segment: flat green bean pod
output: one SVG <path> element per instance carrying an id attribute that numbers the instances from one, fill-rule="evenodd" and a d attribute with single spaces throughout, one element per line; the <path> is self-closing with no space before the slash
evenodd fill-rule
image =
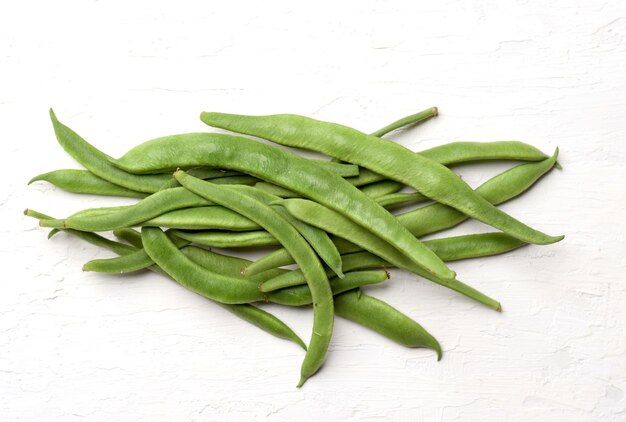
<path id="1" fill-rule="evenodd" d="M 62 227 L 71 228 L 83 231 L 104 231 L 133 226 L 170 211 L 183 208 L 205 206 L 210 205 L 210 202 L 190 192 L 182 186 L 157 192 L 153 194 L 134 205 L 114 208 L 98 208 L 74 214 L 63 221 Z"/>
<path id="2" fill-rule="evenodd" d="M 295 217 L 305 222 L 349 241 L 378 256 L 393 265 L 419 275 L 445 287 L 451 289 L 494 309 L 500 309 L 500 303 L 464 283 L 457 280 L 450 281 L 441 279 L 425 271 L 383 240 L 364 229 L 360 226 L 338 213 L 312 201 L 294 198 L 280 201 L 280 205 L 284 207 Z"/>
<path id="3" fill-rule="evenodd" d="M 395 193 L 403 188 L 403 184 L 392 180 L 383 180 L 378 182 L 377 182 L 360 187 L 360 190 L 367 195 L 375 199 L 384 195 Z"/>
<path id="4" fill-rule="evenodd" d="M 376 131 L 371 134 L 372 136 L 381 137 L 395 130 L 409 126 L 413 125 L 417 125 L 424 122 L 429 119 L 438 115 L 438 111 L 437 107 L 431 107 L 431 108 L 421 111 L 415 114 L 404 117 Z"/>
<path id="5" fill-rule="evenodd" d="M 245 231 L 257 230 L 261 228 L 257 224 L 235 212 L 226 208 L 219 206 L 208 206 L 202 207 L 185 208 L 168 212 L 141 223 L 142 226 L 152 226 L 173 228 L 187 230 L 222 230 Z"/>
<path id="6" fill-rule="evenodd" d="M 158 266 L 180 284 L 192 291 L 213 300 L 227 304 L 237 304 L 263 301 L 265 298 L 256 285 L 244 279 L 229 277 L 210 271 L 187 258 L 161 229 L 152 227 L 142 227 L 142 242 L 146 252 Z"/>
<path id="7" fill-rule="evenodd" d="M 117 273 L 119 274 L 132 272 L 148 268 L 155 264 L 151 257 L 146 253 L 144 249 L 137 249 L 135 252 L 117 257 L 105 259 L 98 259 L 87 262 L 83 267 L 83 271 L 89 271 L 109 273 Z M 179 249 L 188 244 L 190 242 L 172 236 L 171 239 L 175 246 Z"/>
<path id="8" fill-rule="evenodd" d="M 247 116 L 218 113 L 202 113 L 201 118 L 203 122 L 216 127 L 263 138 L 284 145 L 317 151 L 342 160 L 363 166 L 393 180 L 400 181 L 439 203 L 445 204 L 528 243 L 548 244 L 560 241 L 564 236 L 549 236 L 526 225 L 500 210 L 479 195 L 453 172 L 441 164 L 414 153 L 400 145 L 383 140 L 348 127 L 295 115 Z"/>
<path id="9" fill-rule="evenodd" d="M 358 323 L 367 327 L 406 347 L 419 347 L 428 348 L 436 351 L 438 360 L 442 359 L 442 351 L 438 341 L 419 324 L 396 309 L 382 301 L 354 290 L 342 294 L 335 297 L 335 311 L 337 315 Z"/>
<path id="10" fill-rule="evenodd" d="M 217 166 L 245 172 L 252 175 L 293 190 L 345 214 L 359 224 L 386 240 L 404 253 L 417 264 L 443 279 L 453 280 L 455 275 L 439 258 L 408 232 L 387 211 L 342 178 L 325 170 L 308 160 L 286 151 L 244 138 L 214 133 L 197 133 L 171 136 L 149 141 L 134 148 L 113 163 L 126 170 L 139 173 L 151 172 L 174 167 Z"/>
<path id="11" fill-rule="evenodd" d="M 520 164 L 488 180 L 476 189 L 476 193 L 492 204 L 497 205 L 512 199 L 525 191 L 544 175 L 554 167 L 558 156 L 558 148 L 552 157 L 539 162 Z M 434 203 L 396 216 L 398 221 L 414 235 L 418 237 L 453 227 L 468 219 L 467 215 L 443 204 Z"/>
<path id="12" fill-rule="evenodd" d="M 346 273 L 343 279 L 335 277 L 330 280 L 330 285 L 334 296 L 365 285 L 377 284 L 385 281 L 389 278 L 389 274 L 383 270 L 372 270 L 368 271 L 357 271 Z M 311 304 L 312 302 L 310 291 L 306 285 L 301 285 L 272 292 L 268 294 L 269 301 L 289 306 L 302 306 Z"/>
<path id="13" fill-rule="evenodd" d="M 114 196 L 140 198 L 145 198 L 148 194 L 141 192 L 135 191 L 112 183 L 99 177 L 87 170 L 65 169 L 61 169 L 41 174 L 32 178 L 27 184 L 30 184 L 36 181 L 45 181 L 65 191 L 75 193 Z"/>
<path id="14" fill-rule="evenodd" d="M 332 333 L 334 315 L 332 293 L 322 266 L 317 257 L 306 241 L 301 236 L 296 229 L 270 207 L 262 202 L 238 190 L 225 186 L 217 186 L 187 175 L 182 171 L 178 171 L 173 175 L 183 186 L 208 200 L 229 208 L 256 222 L 274 236 L 291 254 L 303 273 L 312 295 L 314 311 L 313 333 L 301 369 L 301 377 L 297 387 L 302 386 L 307 379 L 319 370 L 324 361 Z"/>
<path id="15" fill-rule="evenodd" d="M 196 232 L 177 230 L 173 230 L 173 234 L 176 236 L 194 243 L 210 247 L 223 248 L 241 248 L 259 246 L 267 246 L 280 245 L 279 241 L 272 235 L 264 230 L 240 232 L 222 231 L 200 231 Z"/>
<path id="16" fill-rule="evenodd" d="M 420 155 L 447 166 L 476 161 L 499 160 L 540 161 L 545 160 L 548 156 L 536 148 L 528 144 L 517 141 L 496 141 L 492 142 L 452 142 L 418 152 Z"/>
<path id="17" fill-rule="evenodd" d="M 171 175 L 134 175 L 122 170 L 110 163 L 111 158 L 91 145 L 70 128 L 59 122 L 52 110 L 50 110 L 50 115 L 56 136 L 59 143 L 66 152 L 87 169 L 97 176 L 110 182 L 134 191 L 149 193 L 157 192 L 166 183 L 171 179 Z"/>

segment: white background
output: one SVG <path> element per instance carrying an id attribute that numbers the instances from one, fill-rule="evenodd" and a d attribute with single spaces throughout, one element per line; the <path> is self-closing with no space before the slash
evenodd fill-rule
<path id="1" fill-rule="evenodd" d="M 83 421 L 337 420 L 486 421 L 623 421 L 626 417 L 626 292 L 625 271 L 626 139 L 626 3 L 618 1 L 576 2 L 565 0 L 538 2 L 522 1 L 387 2 L 383 1 L 315 2 L 298 6 L 295 2 L 13 1 L 0 6 L 0 113 L 2 172 L 0 195 L 2 281 L 0 285 L 0 420 Z M 338 320 L 325 367 L 301 389 L 295 389 L 303 353 L 297 346 L 270 337 L 209 302 L 154 274 L 112 276 L 81 272 L 83 262 L 111 254 L 62 235 L 46 241 L 46 231 L 21 213 L 26 206 L 61 217 L 82 208 L 130 201 L 67 194 L 44 183 L 25 185 L 32 175 L 76 165 L 56 143 L 46 111 L 53 106 L 60 119 L 114 157 L 141 141 L 171 133 L 207 130 L 197 117 L 202 110 L 258 114 L 290 112 L 341 122 L 369 132 L 397 118 L 434 105 L 440 106 L 440 118 L 393 138 L 415 150 L 454 140 L 524 140 L 549 153 L 560 146 L 563 171 L 553 171 L 528 193 L 502 207 L 532 226 L 567 238 L 554 246 L 530 246 L 503 256 L 451 264 L 464 280 L 503 302 L 503 314 L 485 309 L 450 291 L 396 270 L 387 285 L 368 289 L 422 323 L 444 346 L 444 359 L 437 363 L 431 351 L 404 348 L 345 320 Z M 308 340 L 312 312 L 268 307 Z M 472 186 L 508 167 L 509 163 L 459 169 Z M 445 235 L 489 230 L 479 223 L 467 223 Z"/>

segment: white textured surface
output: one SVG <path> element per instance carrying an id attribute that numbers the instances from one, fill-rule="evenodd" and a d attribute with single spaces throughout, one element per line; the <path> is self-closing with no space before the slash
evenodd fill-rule
<path id="1" fill-rule="evenodd" d="M 519 0 L 474 2 L 312 2 L 307 6 L 294 6 L 292 2 L 132 2 L 114 1 L 4 2 L 0 8 L 0 114 L 3 162 L 0 195 L 2 281 L 0 289 L 0 419 L 53 421 L 258 420 L 622 421 L 626 419 L 626 308 L 625 255 L 626 3 L 617 1 L 575 2 L 565 0 L 533 2 Z M 389 285 L 368 289 L 421 322 L 444 345 L 444 358 L 438 364 L 430 351 L 405 349 L 344 320 L 338 320 L 327 364 L 301 391 L 295 388 L 303 353 L 293 344 L 276 340 L 170 282 L 150 274 L 117 277 L 80 272 L 83 262 L 110 254 L 60 234 L 49 242 L 34 220 L 21 216 L 26 206 L 60 216 L 88 206 L 124 202 L 66 194 L 42 183 L 27 187 L 25 182 L 36 173 L 76 165 L 56 144 L 46 112 L 52 105 L 61 119 L 114 157 L 138 142 L 167 133 L 204 130 L 197 116 L 202 109 L 258 114 L 292 112 L 338 121 L 370 131 L 396 118 L 433 105 L 440 106 L 441 117 L 396 139 L 415 150 L 451 140 L 522 139 L 550 152 L 559 145 L 564 172 L 552 172 L 527 194 L 503 207 L 536 228 L 567 236 L 565 241 L 548 247 L 528 247 L 504 256 L 453 264 L 463 279 L 502 301 L 503 314 L 488 311 L 442 288 L 396 271 Z M 307 339 L 310 331 L 311 312 L 270 307 Z M 462 169 L 465 178 L 474 186 L 506 165 Z M 454 230 L 454 234 L 487 229 L 472 222 Z"/>

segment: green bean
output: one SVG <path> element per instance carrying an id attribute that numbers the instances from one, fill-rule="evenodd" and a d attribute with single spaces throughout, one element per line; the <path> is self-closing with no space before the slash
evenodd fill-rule
<path id="1" fill-rule="evenodd" d="M 211 205 L 208 201 L 190 192 L 182 187 L 156 192 L 136 204 L 119 208 L 98 208 L 74 214 L 63 221 L 62 227 L 72 228 L 83 231 L 103 231 L 132 226 L 148 220 L 167 212 L 183 208 Z"/>
<path id="2" fill-rule="evenodd" d="M 173 234 L 179 237 L 194 243 L 210 247 L 223 248 L 238 248 L 260 246 L 271 246 L 280 244 L 276 238 L 266 231 L 233 232 L 227 231 L 212 231 L 190 232 L 178 230 L 173 230 Z"/>
<path id="3" fill-rule="evenodd" d="M 94 233 L 81 231 L 70 229 L 59 228 L 58 230 L 65 232 L 84 240 L 97 246 L 105 248 L 119 254 L 128 254 L 133 252 L 136 250 L 134 247 L 116 242 L 110 240 Z M 53 219 L 53 218 L 31 209 L 25 209 L 24 214 L 28 216 L 33 217 L 41 221 Z"/>
<path id="4" fill-rule="evenodd" d="M 340 316 L 365 326 L 381 334 L 406 347 L 423 347 L 435 350 L 439 361 L 442 355 L 441 347 L 435 338 L 416 322 L 396 309 L 382 301 L 354 290 L 342 294 L 335 297 L 335 313 Z"/>
<path id="5" fill-rule="evenodd" d="M 350 290 L 367 285 L 380 283 L 385 281 L 389 278 L 389 274 L 383 270 L 378 270 L 374 271 L 358 271 L 346 273 L 344 278 L 335 277 L 330 280 L 330 285 L 334 296 Z M 277 303 L 289 306 L 304 306 L 312 303 L 312 299 L 310 291 L 307 285 L 302 285 L 271 292 L 267 295 L 270 302 Z"/>
<path id="6" fill-rule="evenodd" d="M 99 177 L 87 170 L 63 169 L 41 174 L 32 178 L 27 184 L 30 184 L 36 181 L 45 181 L 65 191 L 76 193 L 126 197 L 143 198 L 147 196 L 145 193 L 132 190 L 123 187 L 107 181 Z"/>
<path id="7" fill-rule="evenodd" d="M 367 195 L 375 199 L 381 196 L 391 194 L 396 192 L 403 188 L 403 184 L 392 180 L 382 180 L 384 181 L 377 182 L 360 187 L 360 190 Z"/>
<path id="8" fill-rule="evenodd" d="M 200 165 L 209 166 L 213 165 L 242 171 L 293 190 L 347 215 L 356 222 L 366 227 L 405 253 L 416 263 L 444 279 L 454 279 L 455 274 L 425 246 L 398 224 L 394 217 L 364 194 L 340 177 L 325 170 L 305 159 L 286 151 L 244 138 L 214 133 L 176 135 L 149 141 L 132 149 L 121 158 L 112 162 L 126 170 L 140 173 L 175 167 L 188 167 Z"/>
<path id="9" fill-rule="evenodd" d="M 376 131 L 371 134 L 372 136 L 381 137 L 395 130 L 411 125 L 416 125 L 422 123 L 427 120 L 438 115 L 438 111 L 437 107 L 433 107 L 409 116 L 407 116 L 392 123 Z"/>
<path id="10" fill-rule="evenodd" d="M 396 267 L 404 269 L 464 295 L 494 309 L 498 309 L 501 305 L 496 301 L 471 287 L 457 280 L 451 281 L 443 280 L 425 271 L 397 250 L 393 248 L 386 242 L 361 227 L 349 219 L 324 206 L 308 200 L 292 198 L 281 201 L 280 205 L 284 207 L 295 217 L 307 223 L 347 240 L 380 257 Z"/>
<path id="11" fill-rule="evenodd" d="M 427 241 L 427 246 L 431 249 L 446 262 L 474 258 L 497 255 L 508 252 L 528 244 L 504 233 L 498 232 L 492 232 L 490 233 L 472 234 L 446 238 L 432 239 Z"/>
<path id="12" fill-rule="evenodd" d="M 223 307 L 240 318 L 277 337 L 294 342 L 302 347 L 306 351 L 307 349 L 305 344 L 295 332 L 274 315 L 250 304 L 224 305 L 222 304 Z"/>
<path id="13" fill-rule="evenodd" d="M 247 303 L 264 300 L 264 296 L 255 284 L 243 279 L 232 277 L 227 277 L 208 270 L 192 261 L 183 254 L 167 235 L 158 228 L 148 227 L 142 227 L 142 242 L 146 252 L 158 266 L 180 284 L 189 289 L 212 300 L 227 304 L 234 304 Z"/>
<path id="14" fill-rule="evenodd" d="M 555 165 L 558 154 L 558 147 L 553 156 L 543 161 L 523 164 L 514 167 L 488 180 L 476 189 L 476 193 L 492 204 L 497 205 L 512 199 L 525 191 L 550 170 Z M 396 216 L 398 221 L 414 235 L 418 237 L 453 227 L 468 219 L 467 215 L 442 204 L 431 204 Z"/>
<path id="15" fill-rule="evenodd" d="M 437 202 L 450 206 L 472 217 L 501 230 L 528 243 L 548 244 L 560 241 L 564 236 L 549 236 L 522 223 L 494 206 L 476 193 L 454 173 L 444 166 L 413 152 L 399 145 L 363 133 L 348 127 L 294 115 L 254 116 L 231 115 L 220 113 L 202 113 L 201 119 L 209 125 L 267 139 L 283 145 L 314 150 L 367 168 L 387 177 L 405 184 Z"/>
<path id="16" fill-rule="evenodd" d="M 294 260 L 285 248 L 280 248 L 255 261 L 245 268 L 245 275 L 249 276 L 257 274 L 267 270 L 284 266 L 294 264 Z"/>
<path id="17" fill-rule="evenodd" d="M 181 184 L 193 192 L 221 205 L 229 208 L 256 222 L 263 227 L 286 247 L 304 274 L 312 295 L 314 307 L 314 314 L 313 333 L 301 369 L 301 377 L 298 385 L 299 387 L 320 368 L 323 363 L 331 338 L 334 318 L 332 293 L 327 278 L 317 257 L 308 244 L 293 227 L 269 206 L 247 195 L 226 186 L 220 187 L 205 182 L 187 175 L 183 171 L 178 171 L 173 175 Z"/>
<path id="18" fill-rule="evenodd" d="M 243 231 L 256 230 L 260 228 L 257 224 L 235 212 L 223 207 L 217 206 L 186 208 L 172 211 L 162 214 L 147 221 L 140 223 L 143 226 L 156 226 L 188 230 L 206 230 L 213 229 L 239 231 Z"/>
<path id="19" fill-rule="evenodd" d="M 453 142 L 438 146 L 419 152 L 420 155 L 429 159 L 448 166 L 474 161 L 497 160 L 542 161 L 549 157 L 538 149 L 528 144 L 517 141 L 497 141 L 493 142 Z"/>
<path id="20" fill-rule="evenodd" d="M 50 110 L 50 115 L 56 136 L 59 143 L 67 153 L 69 153 L 73 158 L 87 169 L 97 176 L 114 184 L 132 190 L 140 192 L 151 193 L 158 191 L 162 185 L 171 180 L 171 175 L 134 175 L 122 170 L 110 163 L 111 158 L 91 145 L 70 128 L 59 122 L 52 110 Z"/>
<path id="21" fill-rule="evenodd" d="M 412 203 L 419 203 L 429 200 L 421 194 L 416 192 L 414 193 L 394 193 L 385 195 L 375 198 L 376 202 L 383 207 L 388 209 L 393 207 L 406 205 Z"/>
<path id="22" fill-rule="evenodd" d="M 518 141 L 496 141 L 494 142 L 453 142 L 415 153 L 449 167 L 459 164 L 469 162 L 497 160 L 540 161 L 549 157 L 532 146 Z M 365 168 L 361 168 L 358 176 L 345 179 L 355 186 L 360 186 L 380 181 L 386 179 L 386 177 Z"/>
<path id="23" fill-rule="evenodd" d="M 89 271 L 109 273 L 128 273 L 145 269 L 155 264 L 151 257 L 146 253 L 144 249 L 140 249 L 130 254 L 124 255 L 117 257 L 106 259 L 98 259 L 87 262 L 83 267 L 83 271 Z M 188 241 L 172 236 L 171 239 L 177 248 L 181 248 L 189 243 Z"/>
<path id="24" fill-rule="evenodd" d="M 428 240 L 423 243 L 433 250 L 445 261 L 451 261 L 497 255 L 504 253 L 525 245 L 524 243 L 503 233 L 502 232 L 475 234 Z M 342 253 L 343 271 L 347 272 L 367 268 L 386 268 L 392 266 L 386 261 L 380 257 L 367 252 Z M 268 292 L 305 284 L 302 274 L 297 270 L 288 272 L 278 273 L 264 282 L 260 287 L 262 291 Z M 340 238 L 334 239 L 340 251 L 353 249 L 351 248 L 341 248 Z M 267 274 L 271 269 L 267 269 L 260 274 Z M 249 268 L 245 268 L 246 273 L 249 273 Z M 283 265 L 291 264 L 291 261 Z"/>
<path id="25" fill-rule="evenodd" d="M 129 228 L 123 228 L 121 229 L 117 229 L 113 231 L 114 236 L 119 239 L 124 241 L 137 248 L 144 248 L 141 239 L 141 234 L 137 231 L 133 229 Z"/>

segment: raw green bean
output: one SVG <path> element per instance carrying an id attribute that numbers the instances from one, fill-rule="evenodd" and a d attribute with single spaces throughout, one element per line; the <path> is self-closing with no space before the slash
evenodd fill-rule
<path id="1" fill-rule="evenodd" d="M 215 229 L 222 230 L 243 231 L 256 230 L 260 228 L 257 224 L 235 212 L 220 206 L 207 206 L 205 207 L 198 207 L 181 209 L 168 212 L 141 223 L 142 226 L 156 226 L 188 230 L 204 230 Z"/>
<path id="2" fill-rule="evenodd" d="M 74 236 L 84 240 L 97 246 L 105 248 L 119 254 L 128 254 L 133 252 L 136 250 L 134 247 L 116 242 L 110 240 L 94 233 L 69 229 L 59 228 L 58 230 L 66 232 Z M 24 214 L 28 216 L 33 217 L 41 221 L 53 219 L 53 218 L 31 209 L 25 209 Z"/>
<path id="3" fill-rule="evenodd" d="M 294 198 L 281 201 L 280 205 L 284 207 L 295 217 L 307 223 L 347 240 L 380 257 L 396 267 L 404 269 L 464 295 L 494 309 L 498 309 L 500 305 L 497 301 L 476 290 L 470 286 L 457 280 L 450 281 L 439 278 L 425 271 L 401 253 L 386 242 L 340 214 L 312 201 Z"/>
<path id="4" fill-rule="evenodd" d="M 36 181 L 45 181 L 65 191 L 75 193 L 140 198 L 144 198 L 148 195 L 142 192 L 134 191 L 107 181 L 97 176 L 88 170 L 64 169 L 41 174 L 32 178 L 27 184 L 30 184 Z"/>
<path id="5" fill-rule="evenodd" d="M 208 270 L 187 258 L 161 229 L 152 227 L 142 227 L 142 242 L 146 252 L 158 266 L 180 284 L 189 289 L 212 300 L 227 304 L 234 304 L 247 303 L 265 300 L 264 296 L 255 284 L 243 279 L 232 277 L 227 277 Z"/>
<path id="6" fill-rule="evenodd" d="M 419 155 L 448 166 L 475 161 L 498 160 L 541 161 L 549 157 L 541 151 L 531 145 L 517 141 L 497 141 L 493 142 L 452 142 L 421 151 Z"/>
<path id="7" fill-rule="evenodd" d="M 121 229 L 117 229 L 113 231 L 114 236 L 119 239 L 124 241 L 137 248 L 144 248 L 141 239 L 141 234 L 137 231 L 133 229 L 129 228 L 123 228 Z"/>
<path id="8" fill-rule="evenodd" d="M 499 232 L 475 234 L 428 240 L 423 243 L 433 250 L 445 261 L 451 261 L 497 255 L 526 245 L 517 239 Z M 392 266 L 382 258 L 367 252 L 361 252 L 349 253 L 342 253 L 343 271 L 345 272 L 368 268 L 386 268 Z M 262 291 L 268 292 L 304 284 L 304 279 L 298 270 L 277 274 L 264 282 L 260 287 Z M 260 274 L 265 274 L 273 270 L 268 268 Z M 339 245 L 342 239 L 336 238 L 335 242 Z M 346 249 L 354 249 L 338 246 L 339 250 Z M 287 265 L 294 262 L 286 262 L 282 265 Z M 249 273 L 249 268 L 245 268 L 246 273 Z"/>
<path id="9" fill-rule="evenodd" d="M 396 192 L 403 188 L 403 184 L 392 180 L 382 180 L 384 181 L 377 182 L 367 185 L 360 187 L 360 190 L 367 195 L 375 199 L 381 196 L 391 194 Z"/>
<path id="10" fill-rule="evenodd" d="M 110 163 L 111 158 L 91 145 L 71 129 L 58 121 L 53 111 L 50 109 L 50 115 L 57 139 L 62 148 L 87 169 L 97 176 L 117 185 L 136 191 L 148 193 L 152 193 L 157 191 L 166 183 L 171 179 L 171 175 L 134 175 L 122 170 Z"/>
<path id="11" fill-rule="evenodd" d="M 145 269 L 155 264 L 151 257 L 146 253 L 144 249 L 140 249 L 130 254 L 124 255 L 117 257 L 106 259 L 98 259 L 87 262 L 83 267 L 83 271 L 89 271 L 109 273 L 127 273 Z M 179 238 L 171 236 L 171 240 L 179 249 L 188 244 L 189 242 Z"/>
<path id="12" fill-rule="evenodd" d="M 436 351 L 438 360 L 442 359 L 442 351 L 438 341 L 419 324 L 399 311 L 384 302 L 355 290 L 341 294 L 335 297 L 335 313 L 340 316 L 365 326 L 385 336 L 402 345 L 409 347 L 424 347 Z"/>
<path id="13" fill-rule="evenodd" d="M 558 154 L 558 148 L 552 157 L 542 161 L 518 165 L 488 180 L 476 189 L 476 193 L 492 204 L 497 205 L 509 200 L 524 192 L 551 169 L 555 165 Z M 418 237 L 453 227 L 468 219 L 467 215 L 443 204 L 435 203 L 396 216 L 398 221 L 414 235 Z"/>
<path id="14" fill-rule="evenodd" d="M 148 220 L 167 212 L 183 208 L 211 205 L 210 202 L 190 192 L 182 187 L 156 192 L 136 204 L 119 208 L 114 208 L 109 213 L 107 208 L 95 208 L 95 215 L 84 211 L 73 215 L 64 220 L 62 227 L 72 228 L 83 231 L 103 231 L 132 226 Z"/>
<path id="15" fill-rule="evenodd" d="M 209 125 L 267 139 L 283 145 L 313 150 L 365 167 L 389 178 L 403 183 L 437 202 L 450 206 L 472 217 L 501 230 L 528 243 L 548 244 L 560 241 L 564 236 L 549 236 L 522 223 L 494 206 L 476 193 L 454 173 L 444 166 L 398 145 L 344 126 L 295 115 L 247 116 L 218 113 L 202 113 L 201 119 Z"/>
<path id="16" fill-rule="evenodd" d="M 313 159 L 306 160 L 328 171 L 341 177 L 354 177 L 358 176 L 359 172 L 359 167 L 356 165 L 348 163 L 338 163 L 329 161 Z"/>
<path id="17" fill-rule="evenodd" d="M 417 125 L 429 119 L 438 115 L 438 111 L 437 107 L 433 107 L 409 116 L 407 116 L 392 123 L 376 131 L 371 134 L 372 136 L 381 137 L 391 132 L 400 128 L 406 127 L 410 125 Z"/>
<path id="18" fill-rule="evenodd" d="M 416 193 L 394 193 L 385 195 L 375 198 L 376 202 L 383 207 L 388 208 L 406 205 L 412 203 L 418 203 L 428 201 L 428 198 L 419 193 L 415 192 Z"/>
<path id="19" fill-rule="evenodd" d="M 374 271 L 358 271 L 346 273 L 343 279 L 335 277 L 330 280 L 330 284 L 333 294 L 336 295 L 366 285 L 381 283 L 385 281 L 389 278 L 389 274 L 383 270 L 376 270 Z M 312 299 L 310 291 L 307 285 L 302 285 L 271 292 L 267 295 L 270 302 L 291 306 L 304 306 L 312 303 Z"/>
<path id="20" fill-rule="evenodd" d="M 323 363 L 331 338 L 334 318 L 332 292 L 322 266 L 314 252 L 293 226 L 292 226 L 270 207 L 252 197 L 226 186 L 219 187 L 187 175 L 182 171 L 178 171 L 173 175 L 181 184 L 195 193 L 209 200 L 231 209 L 254 221 L 263 227 L 279 241 L 291 254 L 303 273 L 310 289 L 313 300 L 314 312 L 313 334 L 301 368 L 301 377 L 298 385 L 299 387 L 320 368 Z"/>
<path id="21" fill-rule="evenodd" d="M 210 247 L 223 248 L 236 248 L 260 246 L 271 246 L 280 244 L 276 238 L 266 231 L 259 230 L 259 231 L 236 232 L 224 231 L 207 231 L 193 232 L 173 230 L 173 234 L 194 243 Z"/>
<path id="22" fill-rule="evenodd" d="M 428 247 L 432 249 L 439 256 L 446 262 L 481 257 L 492 256 L 508 252 L 528 244 L 504 233 L 498 232 L 464 235 L 446 238 L 431 239 L 426 242 Z"/>
<path id="23" fill-rule="evenodd" d="M 248 304 L 224 305 L 222 304 L 223 307 L 240 318 L 273 335 L 273 336 L 294 342 L 299 345 L 306 351 L 307 349 L 305 344 L 295 332 L 274 315 L 255 306 Z"/>
<path id="24" fill-rule="evenodd" d="M 244 274 L 247 276 L 251 276 L 267 270 L 284 266 L 294 264 L 294 260 L 285 248 L 281 248 L 268 254 L 252 263 L 247 267 L 245 269 Z"/>
<path id="25" fill-rule="evenodd" d="M 308 160 L 286 151 L 244 138 L 214 133 L 200 133 L 196 134 L 175 135 L 149 141 L 134 148 L 119 159 L 112 162 L 126 170 L 140 173 L 175 167 L 188 167 L 202 165 L 209 166 L 213 165 L 242 171 L 293 190 L 345 214 L 358 223 L 368 228 L 411 258 L 414 262 L 444 279 L 454 280 L 455 274 L 433 253 L 397 223 L 394 217 L 368 197 L 342 178 L 325 170 Z"/>

